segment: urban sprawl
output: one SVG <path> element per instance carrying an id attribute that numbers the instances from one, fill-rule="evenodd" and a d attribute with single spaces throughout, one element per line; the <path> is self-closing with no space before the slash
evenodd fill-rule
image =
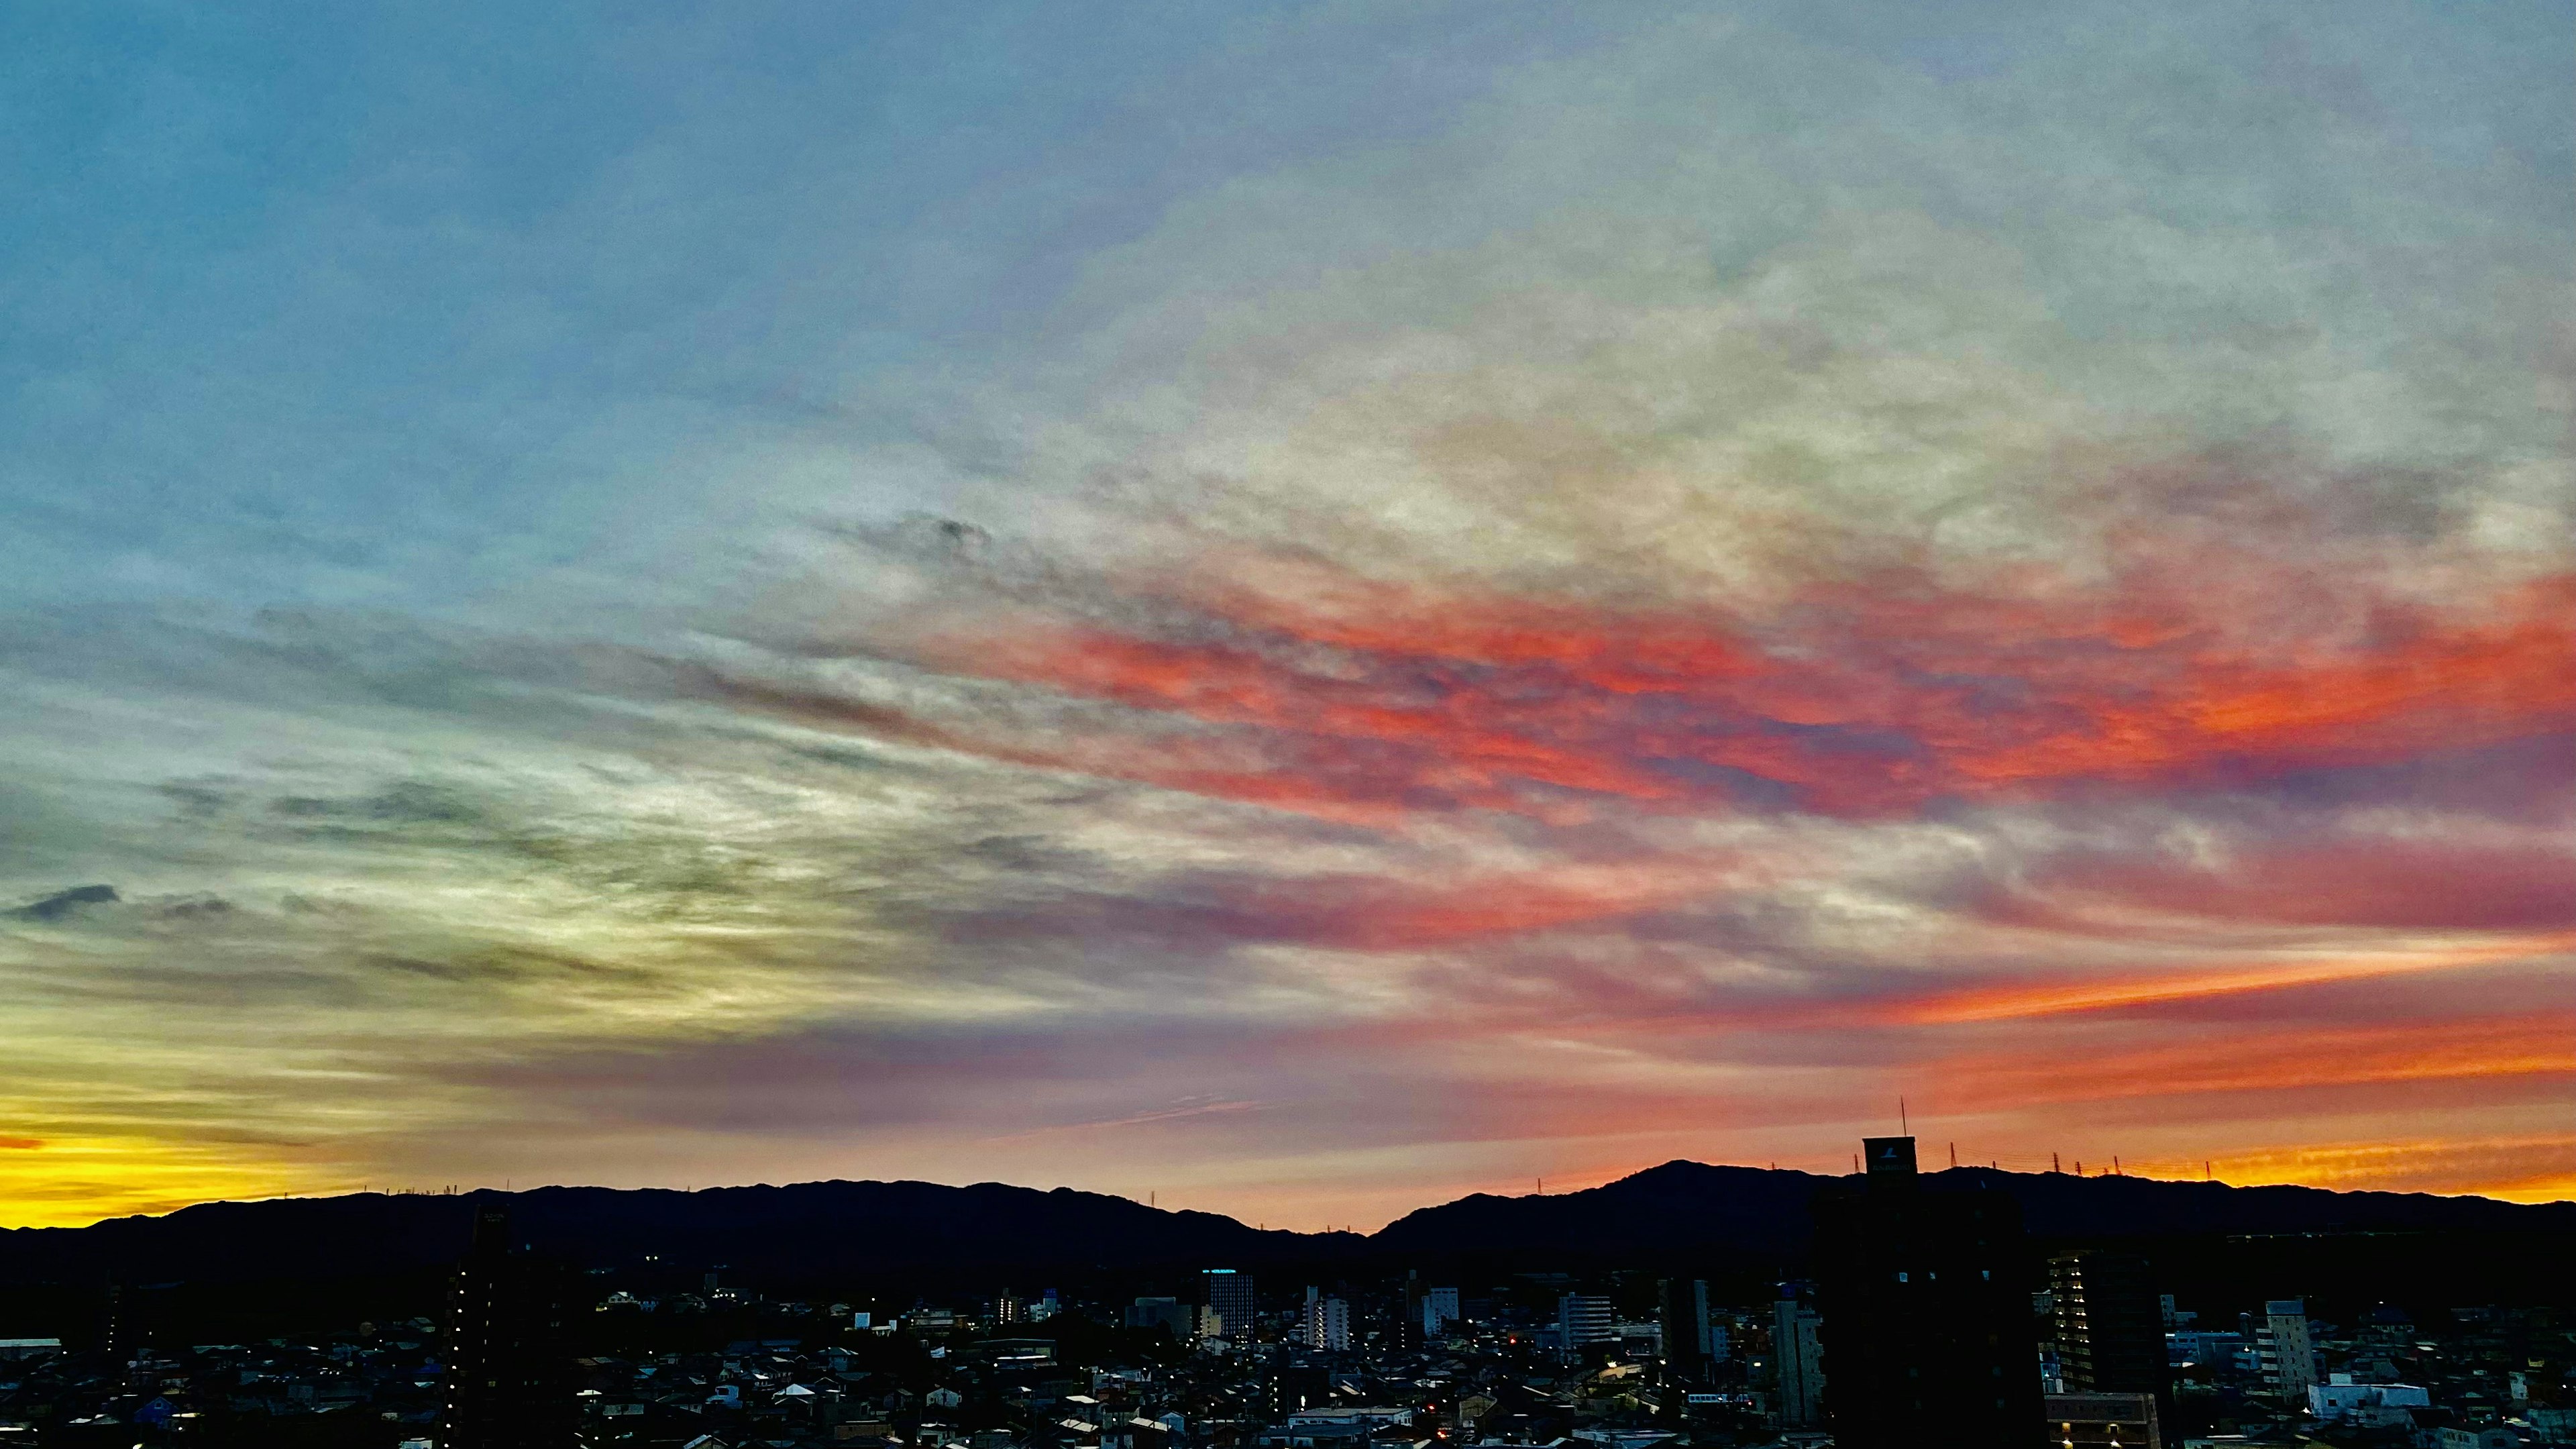
<path id="1" fill-rule="evenodd" d="M 1178 1274 L 1165 1293 L 1107 1299 L 1051 1289 L 906 1304 L 785 1301 L 731 1287 L 715 1272 L 679 1291 L 553 1266 L 511 1242 L 506 1213 L 485 1214 L 440 1316 L 250 1343 L 161 1343 L 131 1329 L 74 1352 L 52 1338 L 0 1339 L 0 1445 L 366 1444 L 388 1449 L 619 1446 L 646 1449 L 1426 1449 L 1469 1445 L 1610 1449 L 1712 1446 L 2122 1446 L 2126 1449 L 2315 1445 L 2472 1449 L 2576 1443 L 2576 1333 L 2551 1309 L 2464 1306 L 2420 1317 L 2387 1305 L 2318 1317 L 2298 1298 L 2221 1311 L 2162 1292 L 2150 1261 L 2125 1247 L 2050 1252 L 2039 1292 L 2016 1210 L 2003 1193 L 1924 1191 L 1908 1137 L 1868 1141 L 1866 1169 L 1818 1201 L 1813 1278 L 1775 1284 L 1759 1302 L 1721 1301 L 1704 1278 L 1520 1271 L 1462 1283 L 1410 1271 L 1370 1281 L 1277 1282 L 1225 1265 Z M 710 1341 L 716 1323 L 744 1336 Z"/>

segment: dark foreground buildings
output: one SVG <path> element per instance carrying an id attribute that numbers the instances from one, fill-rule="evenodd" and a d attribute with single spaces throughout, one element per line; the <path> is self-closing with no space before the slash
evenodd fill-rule
<path id="1" fill-rule="evenodd" d="M 1927 1190 L 1917 1174 L 1912 1137 L 1866 1139 L 1867 1169 L 1858 1182 L 1830 1183 L 1816 1198 L 1818 1288 L 1825 1404 L 1839 1449 L 2028 1449 L 2041 1441 L 2042 1408 L 2024 1238 L 2018 1206 L 2008 1194 L 1993 1190 Z"/>
<path id="2" fill-rule="evenodd" d="M 2044 1425 L 2050 1442 L 2076 1449 L 2165 1449 L 2154 1397 L 2145 1393 L 2053 1393 L 2044 1397 Z"/>
<path id="3" fill-rule="evenodd" d="M 564 1326 L 571 1286 L 558 1266 L 512 1245 L 508 1212 L 489 1208 L 477 1216 L 471 1245 L 454 1278 L 448 1316 L 446 1391 L 440 1449 L 571 1449 L 579 1420 Z"/>

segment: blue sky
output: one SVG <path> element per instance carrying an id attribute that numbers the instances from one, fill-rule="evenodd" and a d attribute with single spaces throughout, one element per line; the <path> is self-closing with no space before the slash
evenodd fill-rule
<path id="1" fill-rule="evenodd" d="M 39 598 L 207 597 L 440 606 L 576 558 L 611 532 L 724 505 L 667 473 L 721 432 L 764 438 L 902 436 L 908 399 L 869 396 L 887 374 L 1005 373 L 1037 341 L 1093 251 L 1134 239 L 1178 196 L 1312 150 L 1397 143 L 1441 124 L 1499 62 L 1581 43 L 1532 9 L 1509 31 L 1450 6 L 1327 26 L 1308 8 L 1099 6 L 836 5 L 764 6 L 758 16 L 686 6 L 528 12 L 522 7 L 48 7 L 16 15 L 12 168 L 28 188 L 6 235 L 13 310 L 10 500 L 42 549 L 14 586 Z"/>

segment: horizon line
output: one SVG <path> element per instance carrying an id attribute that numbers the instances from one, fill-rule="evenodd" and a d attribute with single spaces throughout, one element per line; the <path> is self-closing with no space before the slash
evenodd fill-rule
<path id="1" fill-rule="evenodd" d="M 1346 1236 L 1370 1239 L 1413 1214 L 1480 1198 L 1509 1201 L 1541 1197 L 1568 1197 L 1601 1190 L 1673 1165 L 1833 1180 L 1866 1175 L 1859 1172 L 1824 1173 L 1798 1168 L 1672 1158 L 1586 1186 L 1555 1192 L 1496 1193 L 1482 1190 L 1424 1204 L 1368 1230 L 1330 1226 L 1309 1230 L 1248 1223 L 1233 1214 L 1189 1207 L 1166 1208 L 1122 1194 L 1059 1184 L 1046 1188 L 988 1178 L 962 1184 L 922 1178 L 818 1178 L 781 1182 L 617 1186 L 595 1183 L 544 1183 L 524 1189 L 508 1186 L 445 1184 L 432 1188 L 362 1186 L 334 1192 L 284 1193 L 261 1197 L 201 1199 L 159 1211 L 105 1216 L 84 1223 L 0 1225 L 0 1232 L 81 1231 L 115 1222 L 162 1219 L 202 1207 L 245 1206 L 291 1201 L 332 1201 L 362 1197 L 467 1197 L 488 1194 L 513 1197 L 543 1191 L 664 1192 L 690 1196 L 701 1191 L 785 1190 L 841 1184 L 891 1186 L 914 1185 L 956 1191 L 993 1186 L 1048 1195 L 1061 1192 L 1124 1202 L 1149 1212 L 1221 1217 L 1251 1231 L 1306 1237 Z M 2367 1187 L 2341 1188 L 2294 1182 L 2234 1182 L 2214 1177 L 2163 1177 L 2119 1168 L 2086 1173 L 2080 1170 L 2003 1168 L 1997 1163 L 1969 1163 L 1919 1170 L 1927 1178 L 1965 1171 L 2010 1176 L 2132 1180 L 2184 1186 L 2209 1186 L 2235 1191 L 2286 1188 L 2346 1195 L 2368 1194 L 2490 1202 L 2509 1207 L 2576 1205 L 2576 1198 L 2556 1198 L 2527 1202 L 2476 1191 L 2447 1192 Z"/>

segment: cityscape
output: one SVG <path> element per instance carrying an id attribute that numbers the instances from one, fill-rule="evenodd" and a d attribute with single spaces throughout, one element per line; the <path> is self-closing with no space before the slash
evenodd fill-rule
<path id="1" fill-rule="evenodd" d="M 24 0 L 0 4 L 0 1449 L 2576 1449 L 2576 0 Z"/>
<path id="2" fill-rule="evenodd" d="M 2029 1233 L 2010 1182 L 1918 1172 L 1912 1137 L 1868 1138 L 1863 1172 L 1816 1187 L 1806 1276 L 1759 1283 L 1736 1261 L 1714 1279 L 1631 1265 L 1510 1271 L 1441 1254 L 1433 1272 L 1353 1259 L 1301 1273 L 1292 1264 L 1077 1270 L 1059 1286 L 931 1289 L 824 1302 L 719 1266 L 696 1269 L 647 1252 L 586 1269 L 523 1242 L 508 1194 L 474 1194 L 469 1243 L 453 1265 L 422 1278 L 441 1302 L 397 1321 L 325 1321 L 291 1284 L 271 1321 L 299 1331 L 245 1342 L 178 1342 L 186 1318 L 135 1283 L 53 1297 L 71 1332 L 0 1338 L 0 1445 L 343 1445 L 382 1449 L 732 1449 L 848 1445 L 863 1449 L 1408 1449 L 1523 1446 L 1587 1449 L 2114 1445 L 2135 1449 L 2295 1446 L 2485 1449 L 2576 1443 L 2576 1322 L 2563 1297 L 2576 1236 L 2552 1219 L 2545 1246 L 2481 1285 L 2457 1249 L 2384 1232 L 2282 1234 L 2346 1242 L 2343 1272 L 2281 1266 L 2225 1289 L 2180 1265 L 2180 1243 L 2148 1234 L 2066 1245 Z M 2433 1284 L 2505 1288 L 2501 1302 L 2407 1303 L 2406 1254 L 2433 1257 Z M 2314 1297 L 2248 1297 L 2268 1280 L 2314 1280 Z"/>

